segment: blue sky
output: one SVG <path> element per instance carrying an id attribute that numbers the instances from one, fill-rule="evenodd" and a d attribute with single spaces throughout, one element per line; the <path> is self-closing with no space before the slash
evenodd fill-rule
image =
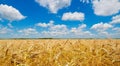
<path id="1" fill-rule="evenodd" d="M 120 38 L 120 1 L 118 0 L 92 0 L 94 1 L 90 0 L 0 0 L 0 38 L 47 38 L 45 37 L 52 38 Z"/>

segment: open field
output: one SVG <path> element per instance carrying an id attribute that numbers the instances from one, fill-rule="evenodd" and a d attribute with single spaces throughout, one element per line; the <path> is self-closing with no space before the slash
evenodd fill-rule
<path id="1" fill-rule="evenodd" d="M 120 66 L 120 40 L 118 39 L 38 39 L 34 40 L 0 40 L 0 66 Z"/>

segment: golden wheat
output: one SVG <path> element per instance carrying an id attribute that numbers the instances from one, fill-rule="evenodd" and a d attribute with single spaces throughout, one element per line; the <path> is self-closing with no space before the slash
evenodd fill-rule
<path id="1" fill-rule="evenodd" d="M 90 39 L 92 40 L 86 39 L 39 39 L 35 40 L 0 40 L 0 66 L 120 66 L 120 40 L 114 39 L 109 39 L 105 40 L 101 39 Z"/>

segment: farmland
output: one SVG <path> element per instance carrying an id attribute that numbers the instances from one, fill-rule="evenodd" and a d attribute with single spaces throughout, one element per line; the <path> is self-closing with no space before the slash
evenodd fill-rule
<path id="1" fill-rule="evenodd" d="M 118 39 L 39 39 L 31 40 L 33 39 L 24 40 L 20 39 L 22 40 L 0 40 L 0 66 L 119 66 L 120 64 L 120 40 Z"/>

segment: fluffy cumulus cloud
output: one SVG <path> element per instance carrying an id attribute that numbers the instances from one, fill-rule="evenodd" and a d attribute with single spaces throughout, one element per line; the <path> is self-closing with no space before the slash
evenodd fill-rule
<path id="1" fill-rule="evenodd" d="M 71 5 L 71 0 L 35 0 L 36 2 L 40 4 L 40 6 L 42 6 L 48 9 L 53 13 L 57 13 L 59 9 L 61 9 L 65 7 L 67 7 Z"/>
<path id="2" fill-rule="evenodd" d="M 78 34 L 82 32 L 81 31 L 85 28 L 86 28 L 86 24 L 81 24 L 83 25 L 78 25 L 80 26 L 76 28 L 76 27 L 71 28 L 71 32 L 74 33 Z"/>
<path id="3" fill-rule="evenodd" d="M 57 24 L 59 25 L 55 25 L 51 27 L 50 27 L 49 31 L 50 30 L 52 35 L 64 35 L 68 34 L 68 29 L 66 25 L 62 24 Z"/>
<path id="4" fill-rule="evenodd" d="M 93 1 L 94 0 L 80 0 L 80 2 L 87 3 L 89 3 Z"/>
<path id="5" fill-rule="evenodd" d="M 1 25 L 0 26 L 0 34 L 5 34 L 9 33 L 9 34 L 13 31 L 7 27 L 5 27 Z"/>
<path id="6" fill-rule="evenodd" d="M 102 38 L 107 37 L 105 38 L 109 38 L 114 37 L 110 35 L 115 33 L 111 30 L 115 27 L 114 26 L 108 23 L 99 22 L 101 23 L 94 24 L 91 28 L 93 31 L 94 29 L 96 33 L 96 37 Z"/>
<path id="7" fill-rule="evenodd" d="M 117 32 L 118 33 L 120 33 L 120 27 L 114 27 L 116 28 L 111 29 Z"/>
<path id="8" fill-rule="evenodd" d="M 55 22 L 51 20 L 49 23 L 40 23 L 36 24 L 36 26 L 43 27 L 43 28 L 47 28 L 49 30 L 45 30 L 41 32 L 43 35 L 48 36 L 57 36 L 66 35 L 68 31 L 67 26 L 63 24 L 59 24 L 55 25 L 54 23 Z"/>
<path id="9" fill-rule="evenodd" d="M 113 16 L 111 20 L 111 21 L 105 23 L 101 22 L 97 23 L 98 24 L 93 24 L 93 26 L 89 29 L 92 29 L 94 33 L 94 36 L 96 33 L 96 37 L 102 38 L 105 37 L 109 38 L 107 37 L 112 38 L 119 38 L 120 36 L 119 37 L 120 33 L 120 27 L 118 26 L 120 23 L 120 15 L 118 15 L 120 14 Z"/>
<path id="10" fill-rule="evenodd" d="M 36 24 L 35 26 L 44 27 L 48 27 L 53 25 L 54 21 L 52 20 L 48 23 L 41 23 L 41 22 Z"/>
<path id="11" fill-rule="evenodd" d="M 24 16 L 19 12 L 20 11 L 15 8 L 14 7 L 3 4 L 0 4 L 0 19 L 5 19 L 10 21 L 14 21 L 21 20 L 25 18 L 25 16 Z"/>
<path id="12" fill-rule="evenodd" d="M 80 25 L 77 27 L 70 28 L 72 29 L 70 30 L 72 35 L 75 36 L 86 37 L 90 37 L 94 35 L 89 31 L 86 30 L 87 25 L 85 24 L 81 24 L 83 25 Z"/>
<path id="13" fill-rule="evenodd" d="M 112 17 L 112 21 L 109 23 L 114 24 L 120 24 L 120 15 L 117 15 Z"/>
<path id="14" fill-rule="evenodd" d="M 84 13 L 78 12 L 73 12 L 75 13 L 69 12 L 65 13 L 64 13 L 62 17 L 62 20 L 68 20 L 79 21 L 83 21 L 85 17 Z"/>
<path id="15" fill-rule="evenodd" d="M 32 28 L 26 28 L 28 29 L 19 30 L 18 32 L 24 35 L 31 35 L 38 34 L 37 30 Z"/>
<path id="16" fill-rule="evenodd" d="M 46 27 L 47 26 L 44 27 L 40 25 L 39 27 L 46 28 L 48 29 L 46 30 L 42 30 L 41 32 L 42 36 L 51 37 L 58 37 L 56 38 L 63 37 L 61 38 L 71 37 L 76 38 L 74 37 L 78 38 L 83 37 L 83 38 L 88 37 L 90 37 L 94 35 L 88 30 L 86 30 L 87 25 L 86 24 L 82 24 L 77 27 L 74 27 L 68 28 L 68 26 L 64 24 L 54 24 L 54 22 L 51 23 L 51 21 L 48 23 L 37 23 L 40 24 L 44 24 L 42 25 L 46 24 L 48 26 Z"/>
<path id="17" fill-rule="evenodd" d="M 108 29 L 113 27 L 111 24 L 107 23 L 100 22 L 100 23 L 95 24 L 90 28 L 98 31 L 104 31 Z"/>
<path id="18" fill-rule="evenodd" d="M 68 31 L 66 27 L 64 26 L 66 25 L 57 25 L 51 28 L 47 31 L 44 31 L 41 33 L 47 36 L 51 36 L 56 37 L 54 36 L 61 37 L 62 36 L 63 37 L 68 34 Z M 64 29 L 66 30 L 63 30 Z"/>
<path id="19" fill-rule="evenodd" d="M 118 13 L 120 10 L 120 1 L 118 0 L 108 0 L 110 1 L 106 0 L 94 0 L 93 2 L 93 6 L 94 12 L 96 15 L 103 16 L 108 16 Z"/>
<path id="20" fill-rule="evenodd" d="M 116 27 L 112 29 L 114 33 L 112 33 L 112 37 L 115 38 L 120 38 L 120 27 Z"/>

